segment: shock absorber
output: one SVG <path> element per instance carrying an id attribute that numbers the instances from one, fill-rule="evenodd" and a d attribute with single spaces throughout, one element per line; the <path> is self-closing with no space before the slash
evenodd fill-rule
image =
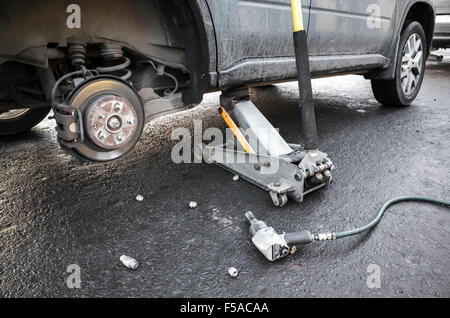
<path id="1" fill-rule="evenodd" d="M 127 80 L 131 78 L 132 72 L 127 68 L 130 66 L 131 62 L 129 58 L 124 56 L 123 52 L 122 47 L 115 45 L 103 43 L 101 46 L 100 54 L 106 66 L 101 67 L 97 67 L 96 70 L 101 74 L 111 74 L 116 75 L 123 80 Z"/>
<path id="2" fill-rule="evenodd" d="M 69 60 L 70 58 L 71 63 L 76 69 L 80 69 L 81 67 L 85 65 L 86 59 L 86 52 L 87 52 L 86 48 L 84 44 L 75 43 L 71 43 L 68 48 Z"/>

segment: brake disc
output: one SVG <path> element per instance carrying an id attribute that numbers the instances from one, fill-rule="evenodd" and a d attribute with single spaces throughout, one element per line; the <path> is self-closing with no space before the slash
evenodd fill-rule
<path id="1" fill-rule="evenodd" d="M 133 149 L 140 138 L 143 130 L 145 118 L 143 104 L 137 92 L 126 82 L 118 78 L 111 76 L 100 76 L 86 81 L 80 84 L 74 91 L 69 98 L 69 105 L 74 108 L 80 110 L 82 115 L 84 135 L 85 137 L 82 143 L 81 143 L 72 150 L 82 158 L 89 161 L 102 162 L 112 161 L 123 156 Z"/>

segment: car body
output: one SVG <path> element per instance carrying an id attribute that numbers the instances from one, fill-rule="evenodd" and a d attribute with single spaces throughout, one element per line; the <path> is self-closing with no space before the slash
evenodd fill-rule
<path id="1" fill-rule="evenodd" d="M 179 111 L 186 106 L 200 103 L 204 93 L 244 86 L 255 86 L 294 80 L 297 74 L 292 35 L 291 0 L 115 0 L 106 2 L 98 0 L 80 0 L 73 4 L 55 0 L 40 1 L 22 0 L 12 1 L 0 0 L 0 135 L 13 131 L 22 131 L 11 123 L 2 130 L 1 116 L 16 109 L 32 109 L 43 106 L 51 100 L 56 81 L 76 68 L 85 67 L 98 70 L 103 64 L 109 65 L 121 57 L 131 62 L 122 64 L 128 81 L 137 92 L 150 87 L 163 100 L 169 90 L 180 94 L 181 101 L 167 106 L 156 105 L 157 101 L 142 97 L 148 119 Z M 415 34 L 419 34 L 420 54 L 428 55 L 434 31 L 435 17 L 434 0 L 302 0 L 304 25 L 307 33 L 312 77 L 360 73 L 372 81 L 377 99 L 384 104 L 409 105 L 418 93 L 423 75 L 416 71 L 419 76 L 410 84 L 418 87 L 414 95 L 393 98 L 387 96 L 383 87 L 400 76 L 399 69 L 404 51 L 400 45 L 403 33 L 412 22 L 416 23 Z M 36 114 L 27 126 L 32 126 L 41 114 Z"/>
<path id="2" fill-rule="evenodd" d="M 435 32 L 433 42 L 433 48 L 450 48 L 450 0 L 436 0 L 436 21 Z"/>
<path id="3" fill-rule="evenodd" d="M 395 58 L 397 38 L 409 10 L 415 1 L 368 0 L 346 1 L 312 0 L 303 2 L 305 24 L 308 34 L 311 71 L 313 76 L 319 76 L 347 72 L 360 72 L 369 73 L 375 69 L 374 76 L 381 76 L 382 70 L 387 70 Z M 217 40 L 217 86 L 231 86 L 254 81 L 277 81 L 296 77 L 295 62 L 291 40 L 291 24 L 290 1 L 283 0 L 273 1 L 256 1 L 259 5 L 252 1 L 208 1 L 215 27 Z M 380 11 L 379 25 L 370 27 L 371 15 L 377 7 Z M 255 21 L 272 21 L 283 21 L 274 25 L 266 22 L 255 25 Z M 229 16 L 222 13 L 229 11 L 235 17 L 236 23 L 231 22 Z M 430 15 L 427 28 L 432 29 L 433 20 Z M 232 34 L 239 34 L 238 38 L 233 38 Z"/>
<path id="4" fill-rule="evenodd" d="M 59 1 L 22 1 L 11 2 L 1 1 L 0 14 L 0 63 L 10 60 L 18 61 L 44 68 L 48 65 L 47 45 L 52 42 L 64 47 L 71 37 L 84 37 L 93 43 L 102 39 L 110 39 L 138 52 L 172 67 L 190 72 L 194 88 L 186 102 L 200 102 L 202 93 L 206 91 L 249 83 L 272 82 L 294 79 L 296 75 L 294 52 L 292 41 L 292 18 L 290 10 L 290 0 L 258 1 L 224 0 L 170 1 L 111 1 L 106 5 L 101 1 L 77 1 L 81 8 L 83 27 L 79 29 L 69 29 L 66 25 L 66 4 Z M 303 0 L 303 13 L 310 44 L 311 66 L 313 75 L 334 74 L 344 72 L 365 72 L 377 70 L 380 76 L 392 63 L 398 35 L 413 4 L 425 8 L 423 14 L 424 24 L 428 34 L 433 32 L 434 21 L 433 4 L 431 0 Z M 369 5 L 377 5 L 380 9 L 381 28 L 367 28 L 371 13 Z M 187 21 L 178 21 L 179 25 L 170 23 L 170 17 L 184 16 Z"/>

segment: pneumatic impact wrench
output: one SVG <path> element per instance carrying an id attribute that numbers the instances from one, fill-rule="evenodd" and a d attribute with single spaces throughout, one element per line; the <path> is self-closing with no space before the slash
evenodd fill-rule
<path id="1" fill-rule="evenodd" d="M 315 236 L 308 230 L 292 233 L 288 233 L 278 234 L 272 227 L 268 227 L 265 222 L 256 219 L 252 212 L 247 212 L 245 215 L 250 223 L 250 232 L 252 235 L 252 239 L 253 243 L 262 254 L 270 261 L 275 261 L 288 256 L 292 249 L 296 245 L 307 244 L 315 241 Z"/>

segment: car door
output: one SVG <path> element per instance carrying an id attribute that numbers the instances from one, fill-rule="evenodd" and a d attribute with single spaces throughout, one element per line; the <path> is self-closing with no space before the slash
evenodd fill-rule
<path id="1" fill-rule="evenodd" d="M 311 0 L 310 18 L 309 25 L 309 45 L 310 55 L 330 55 L 353 54 L 384 53 L 393 33 L 395 15 L 396 1 L 392 0 Z"/>
<path id="2" fill-rule="evenodd" d="M 292 38 L 293 26 L 291 6 L 291 0 L 207 0 L 214 24 L 217 42 L 217 60 L 219 75 L 221 71 L 226 71 L 240 63 L 244 63 L 248 60 L 293 56 L 294 52 Z M 302 0 L 305 26 L 308 24 L 310 0 Z"/>

